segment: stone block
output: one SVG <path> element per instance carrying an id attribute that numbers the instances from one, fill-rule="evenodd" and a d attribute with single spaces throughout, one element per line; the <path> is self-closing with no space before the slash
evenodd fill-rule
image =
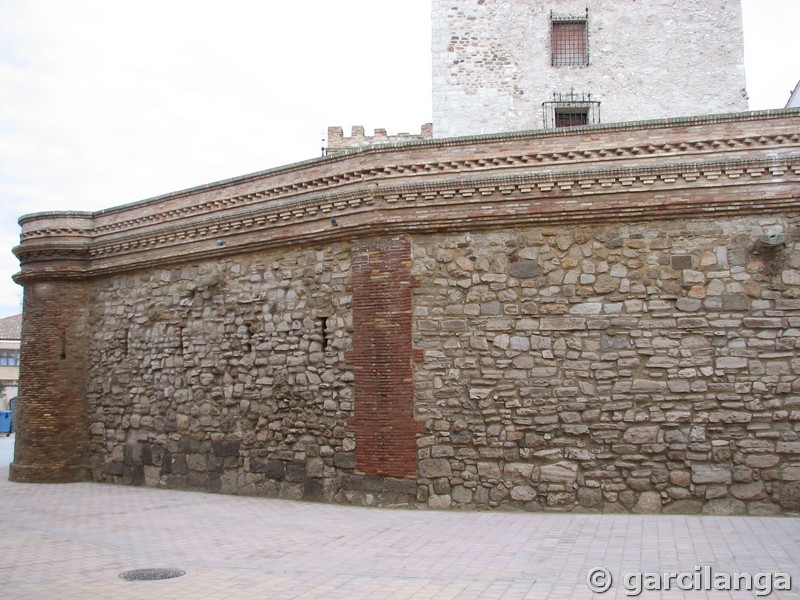
<path id="1" fill-rule="evenodd" d="M 544 465 L 535 469 L 534 476 L 534 481 L 571 483 L 577 479 L 577 474 L 578 468 L 576 463 L 566 461 L 562 461 L 548 465 Z"/>
<path id="2" fill-rule="evenodd" d="M 691 474 L 687 471 L 672 471 L 669 476 L 670 482 L 674 485 L 682 487 L 688 487 L 691 482 Z"/>
<path id="3" fill-rule="evenodd" d="M 716 368 L 721 369 L 740 369 L 748 367 L 748 362 L 746 358 L 740 357 L 720 357 L 715 360 Z"/>
<path id="4" fill-rule="evenodd" d="M 634 378 L 631 391 L 635 393 L 663 393 L 667 391 L 667 383 L 664 381 L 654 380 L 638 379 Z"/>
<path id="5" fill-rule="evenodd" d="M 537 277 L 542 274 L 542 269 L 538 263 L 534 260 L 522 259 L 516 262 L 511 264 L 508 270 L 510 276 L 520 279 L 525 279 Z"/>
<path id="6" fill-rule="evenodd" d="M 750 300 L 746 294 L 742 293 L 733 293 L 729 294 L 722 294 L 722 310 L 743 311 L 750 310 Z"/>
<path id="7" fill-rule="evenodd" d="M 356 457 L 354 452 L 336 452 L 334 455 L 334 464 L 337 468 L 346 469 L 354 469 L 356 466 Z"/>
<path id="8" fill-rule="evenodd" d="M 775 466 L 780 462 L 780 458 L 772 454 L 751 454 L 746 456 L 745 460 L 745 464 L 750 467 L 757 468 L 770 468 Z"/>
<path id="9" fill-rule="evenodd" d="M 312 501 L 325 501 L 324 485 L 323 480 L 318 478 L 309 478 L 305 480 L 302 496 L 303 500 Z"/>
<path id="10" fill-rule="evenodd" d="M 566 317 L 542 317 L 539 321 L 539 329 L 543 331 L 561 331 L 582 330 L 586 329 L 586 319 L 575 317 L 574 318 Z"/>
<path id="11" fill-rule="evenodd" d="M 384 478 L 383 486 L 385 491 L 392 493 L 413 496 L 417 493 L 417 481 L 412 479 L 408 479 L 390 478 Z"/>
<path id="12" fill-rule="evenodd" d="M 780 505 L 770 502 L 750 502 L 747 506 L 747 511 L 748 515 L 755 516 L 770 517 L 779 515 L 781 511 Z"/>
<path id="13" fill-rule="evenodd" d="M 640 493 L 635 505 L 634 505 L 631 512 L 638 514 L 656 514 L 661 512 L 662 502 L 661 496 L 659 492 L 651 491 L 645 491 Z"/>
<path id="14" fill-rule="evenodd" d="M 691 269 L 693 265 L 692 257 L 688 255 L 671 255 L 670 258 L 670 267 L 676 270 Z"/>
<path id="15" fill-rule="evenodd" d="M 679 499 L 664 506 L 662 510 L 662 514 L 670 514 L 675 515 L 680 514 L 695 515 L 701 513 L 704 505 L 702 501 L 688 498 L 686 499 Z"/>
<path id="16" fill-rule="evenodd" d="M 784 510 L 791 511 L 800 511 L 800 481 L 785 482 L 781 487 L 780 494 L 780 505 Z"/>
<path id="17" fill-rule="evenodd" d="M 800 466 L 789 466 L 781 469 L 781 479 L 784 481 L 800 481 Z"/>
<path id="18" fill-rule="evenodd" d="M 517 477 L 525 479 L 530 479 L 533 473 L 534 465 L 530 463 L 506 463 L 504 467 L 504 471 L 507 476 L 513 477 Z"/>
<path id="19" fill-rule="evenodd" d="M 730 486 L 731 495 L 741 500 L 750 500 L 763 499 L 767 497 L 767 495 L 763 481 L 755 481 L 748 483 L 737 483 Z"/>
<path id="20" fill-rule="evenodd" d="M 473 491 L 461 485 L 458 485 L 453 487 L 451 494 L 452 501 L 459 504 L 467 504 L 473 501 Z"/>
<path id="21" fill-rule="evenodd" d="M 696 484 L 721 483 L 730 484 L 732 480 L 732 474 L 730 469 L 724 466 L 714 465 L 694 465 L 691 467 L 692 473 L 692 481 Z"/>
<path id="22" fill-rule="evenodd" d="M 452 476 L 452 470 L 450 461 L 444 458 L 432 458 L 428 459 L 423 459 L 419 461 L 419 472 L 421 477 L 432 479 L 442 477 L 448 477 Z"/>
<path id="23" fill-rule="evenodd" d="M 512 488 L 510 494 L 511 498 L 518 501 L 527 502 L 532 500 L 536 497 L 537 493 L 535 489 L 528 485 L 520 485 Z"/>
<path id="24" fill-rule="evenodd" d="M 623 437 L 623 441 L 633 444 L 648 444 L 657 442 L 659 430 L 660 430 L 658 426 L 641 426 L 639 427 L 632 427 L 625 431 Z"/>
<path id="25" fill-rule="evenodd" d="M 776 446 L 776 450 L 778 453 L 793 454 L 800 454 L 800 442 L 778 442 Z"/>
<path id="26" fill-rule="evenodd" d="M 305 481 L 306 477 L 306 466 L 304 461 L 295 460 L 297 461 L 289 461 L 286 465 L 286 473 L 285 480 L 294 483 L 301 483 Z"/>
<path id="27" fill-rule="evenodd" d="M 580 505 L 587 508 L 597 508 L 602 506 L 603 502 L 603 496 L 601 490 L 597 488 L 580 487 L 577 492 L 577 500 Z"/>
<path id="28" fill-rule="evenodd" d="M 744 502 L 735 498 L 721 498 L 708 501 L 703 508 L 703 514 L 721 516 L 729 516 L 742 515 L 746 514 L 746 506 Z"/>

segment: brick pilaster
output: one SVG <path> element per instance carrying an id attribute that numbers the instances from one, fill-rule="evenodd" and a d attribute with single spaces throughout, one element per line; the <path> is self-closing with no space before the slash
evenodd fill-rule
<path id="1" fill-rule="evenodd" d="M 21 350 L 19 399 L 17 404 L 15 454 L 8 479 L 19 482 L 69 482 L 83 479 L 88 435 L 85 389 L 86 367 L 86 317 L 87 305 L 86 284 L 80 281 L 54 279 L 25 282 Z"/>
<path id="2" fill-rule="evenodd" d="M 412 286 L 410 243 L 403 237 L 362 239 L 354 245 L 352 267 L 353 313 L 353 348 L 348 359 L 355 369 L 355 418 L 352 424 L 356 437 L 356 470 L 366 475 L 393 477 L 416 477 L 416 435 L 422 428 L 414 419 L 414 395 L 412 365 Z"/>

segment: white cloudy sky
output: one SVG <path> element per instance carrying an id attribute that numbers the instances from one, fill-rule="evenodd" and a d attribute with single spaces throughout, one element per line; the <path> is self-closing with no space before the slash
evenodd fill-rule
<path id="1" fill-rule="evenodd" d="M 295 2 L 239 0 L 0 0 L 0 317 L 20 312 L 21 290 L 10 279 L 19 266 L 10 249 L 18 242 L 17 218 L 22 214 L 51 210 L 95 210 L 318 156 L 327 125 L 363 124 L 368 131 L 383 126 L 390 133 L 415 132 L 430 119 L 430 0 L 340 0 L 299 0 Z M 782 108 L 800 75 L 796 30 L 800 19 L 800 0 L 743 0 L 747 75 L 751 109 Z"/>

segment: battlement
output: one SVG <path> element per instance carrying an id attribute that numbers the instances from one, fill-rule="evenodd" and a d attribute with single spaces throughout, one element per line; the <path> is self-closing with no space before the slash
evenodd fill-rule
<path id="1" fill-rule="evenodd" d="M 351 126 L 351 137 L 344 137 L 343 130 L 341 126 L 334 126 L 328 127 L 328 139 L 327 154 L 337 154 L 344 151 L 405 142 L 432 139 L 433 135 L 432 131 L 433 127 L 431 123 L 421 125 L 421 130 L 419 134 L 400 133 L 395 135 L 388 135 L 384 128 L 375 129 L 373 136 L 366 136 L 363 126 L 357 125 Z"/>

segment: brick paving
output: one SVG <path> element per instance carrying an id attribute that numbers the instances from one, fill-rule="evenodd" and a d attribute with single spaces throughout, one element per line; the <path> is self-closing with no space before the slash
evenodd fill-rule
<path id="1" fill-rule="evenodd" d="M 693 572 L 696 565 L 709 565 L 717 572 L 785 572 L 791 574 L 794 591 L 773 592 L 770 598 L 800 599 L 800 520 L 789 518 L 654 516 L 520 513 L 516 512 L 447 512 L 375 509 L 88 483 L 62 484 L 19 484 L 6 481 L 13 447 L 13 437 L 0 439 L 0 593 L 4 598 L 23 599 L 61 598 L 174 599 L 304 598 L 337 599 L 567 599 L 628 597 L 621 580 L 627 572 Z M 139 568 L 178 568 L 187 572 L 182 578 L 157 581 L 123 581 L 118 574 Z M 755 593 L 671 591 L 644 591 L 639 598 L 753 598 Z M 602 565 L 616 577 L 610 592 L 593 595 L 585 583 L 588 570 Z"/>

